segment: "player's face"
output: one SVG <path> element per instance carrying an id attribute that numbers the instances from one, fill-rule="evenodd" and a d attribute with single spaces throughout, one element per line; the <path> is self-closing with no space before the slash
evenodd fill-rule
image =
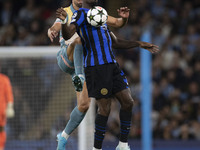
<path id="1" fill-rule="evenodd" d="M 82 4 L 83 0 L 73 0 L 74 6 L 75 4 L 78 8 L 82 8 Z"/>

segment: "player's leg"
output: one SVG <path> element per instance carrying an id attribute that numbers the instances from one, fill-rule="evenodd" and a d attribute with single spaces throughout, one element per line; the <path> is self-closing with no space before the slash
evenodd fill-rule
<path id="1" fill-rule="evenodd" d="M 93 150 L 99 150 L 102 148 L 102 144 L 104 139 L 104 134 L 105 136 L 107 122 L 110 111 L 111 103 L 112 88 L 113 80 L 112 82 L 113 68 L 113 64 L 105 64 L 107 65 L 102 65 L 91 67 L 86 67 L 85 70 L 86 79 L 89 97 L 93 97 L 97 99 L 96 100 L 98 107 L 98 112 L 95 119 L 95 126 L 94 145 Z"/>
<path id="2" fill-rule="evenodd" d="M 64 130 L 63 135 L 67 140 L 69 136 L 75 129 L 76 129 L 83 119 L 89 107 L 90 103 L 90 98 L 88 98 L 87 88 L 86 87 L 86 83 L 84 83 L 83 90 L 80 92 L 76 92 L 77 94 L 77 105 L 73 110 L 70 115 L 70 117 L 69 121 L 66 126 Z"/>
<path id="3" fill-rule="evenodd" d="M 86 113 L 89 108 L 90 104 L 90 98 L 88 97 L 88 93 L 87 89 L 86 82 L 84 82 L 83 89 L 81 92 L 77 92 L 77 97 L 78 103 L 77 101 L 78 105 L 78 110 L 83 113 Z"/>
<path id="4" fill-rule="evenodd" d="M 126 78 L 123 72 L 123 70 L 122 72 L 116 64 L 115 73 L 113 87 L 113 93 L 115 93 L 115 96 L 120 103 L 121 104 L 120 115 L 119 113 L 120 121 L 120 139 L 119 144 L 116 149 L 116 150 L 120 150 L 122 149 L 126 150 L 130 150 L 129 146 L 128 145 L 128 137 L 130 129 L 131 123 L 132 113 L 133 103 L 133 99 L 132 99 L 130 90 L 128 87 L 127 79 Z"/>
<path id="5" fill-rule="evenodd" d="M 57 54 L 57 59 L 58 65 L 62 71 L 69 74 L 73 77 L 75 74 L 74 64 L 73 61 L 70 61 L 68 56 L 67 53 L 67 49 L 73 50 L 71 49 L 73 48 L 64 44 L 61 49 Z M 70 134 L 69 133 L 66 139 L 66 136 L 62 135 L 62 133 L 59 133 L 57 136 L 58 145 L 57 146 L 57 150 L 65 150 L 65 146 L 67 142 L 67 138 L 68 138 Z M 70 117 L 71 119 L 71 116 Z"/>
<path id="6" fill-rule="evenodd" d="M 0 128 L 0 130 L 0 150 L 4 150 L 6 141 L 6 132 L 2 130 L 2 132 Z M 3 130 L 3 127 L 2 128 Z"/>
<path id="7" fill-rule="evenodd" d="M 57 54 L 57 61 L 58 65 L 62 71 L 66 73 L 71 75 L 73 77 L 75 75 L 75 71 L 74 66 L 73 59 L 70 60 L 69 58 L 74 57 L 70 55 L 69 57 L 67 54 L 67 50 L 72 51 L 73 51 L 73 47 L 65 45 L 64 46 L 63 45 L 61 49 Z"/>
<path id="8" fill-rule="evenodd" d="M 76 74 L 84 74 L 83 63 L 83 51 L 81 43 L 80 38 L 76 38 L 71 44 L 67 45 L 63 43 L 62 42 L 61 46 L 62 44 L 61 49 L 57 54 L 57 58 L 58 64 L 62 71 L 71 75 L 72 77 Z M 74 61 L 75 58 L 75 63 Z M 75 54 L 76 56 L 74 56 Z M 76 58 L 77 57 L 77 60 Z"/>
<path id="9" fill-rule="evenodd" d="M 83 88 L 83 86 L 85 79 L 83 64 L 83 49 L 82 45 L 80 41 L 80 38 L 77 38 L 76 40 L 76 44 L 75 46 L 73 58 L 74 58 L 74 63 L 76 76 L 72 79 L 73 81 L 73 83 L 75 87 L 76 91 L 81 91 Z"/>
<path id="10" fill-rule="evenodd" d="M 86 86 L 86 83 L 84 83 L 83 90 L 81 92 L 77 92 L 77 105 L 73 110 L 70 115 L 70 118 L 65 128 L 61 134 L 58 134 L 58 143 L 57 150 L 65 150 L 65 146 L 69 137 L 73 131 L 77 128 L 85 116 L 86 113 L 89 107 L 90 103 L 90 98 L 89 100 Z"/>
<path id="11" fill-rule="evenodd" d="M 120 133 L 119 144 L 116 150 L 120 150 L 124 148 L 127 148 L 123 150 L 128 150 L 130 149 L 128 145 L 128 137 L 130 130 L 131 124 L 132 112 L 133 104 L 133 100 L 131 96 L 130 89 L 125 89 L 115 94 L 116 99 L 117 98 L 121 105 L 120 114 L 119 113 L 120 123 Z"/>
<path id="12" fill-rule="evenodd" d="M 80 123 L 84 117 L 87 110 L 89 106 L 89 103 L 87 93 L 86 85 L 82 88 L 84 88 L 83 92 L 79 92 L 81 93 L 77 94 L 78 102 L 78 107 L 75 107 L 70 116 L 69 122 L 68 122 L 64 131 L 62 135 L 60 134 L 57 135 L 58 141 L 58 143 L 57 150 L 64 150 L 67 142 L 67 140 L 70 135 L 77 127 Z M 58 64 L 62 71 L 69 74 L 73 77 L 75 75 L 75 71 L 73 62 L 73 58 L 74 46 L 76 46 L 72 44 L 67 47 L 66 45 L 62 47 L 62 49 L 58 52 L 57 56 Z M 86 104 L 87 102 L 87 106 Z"/>
<path id="13" fill-rule="evenodd" d="M 74 62 L 74 52 L 77 44 L 81 45 L 82 44 L 80 38 L 79 37 L 75 39 L 74 40 L 71 44 L 69 44 L 66 50 L 67 55 L 69 60 L 72 62 Z"/>
<path id="14" fill-rule="evenodd" d="M 84 82 L 85 80 L 83 64 L 83 49 L 81 41 L 79 37 L 75 39 L 69 46 L 67 50 L 67 55 L 69 60 L 73 62 L 74 62 L 75 71 L 75 75 L 72 77 L 72 81 L 76 91 L 82 91 Z"/>
<path id="15" fill-rule="evenodd" d="M 93 150 L 100 150 L 102 149 L 102 145 L 104 138 L 105 135 L 107 122 L 109 114 L 110 114 L 111 100 L 110 98 L 101 98 L 103 99 L 99 99 L 95 102 L 97 102 L 98 110 L 98 112 L 95 119 L 95 126 L 94 141 L 94 145 Z"/>
<path id="16" fill-rule="evenodd" d="M 70 115 L 70 118 L 65 128 L 62 133 L 61 133 L 57 135 L 58 139 L 58 143 L 57 150 L 65 150 L 65 146 L 69 137 L 73 131 L 77 128 L 85 116 L 86 113 L 89 107 L 90 103 L 90 98 L 89 100 L 86 86 L 86 83 L 84 83 L 83 90 L 81 92 L 77 92 L 77 105 L 73 110 Z"/>

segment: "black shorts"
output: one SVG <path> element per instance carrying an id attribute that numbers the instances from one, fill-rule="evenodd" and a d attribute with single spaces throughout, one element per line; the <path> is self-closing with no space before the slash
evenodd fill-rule
<path id="1" fill-rule="evenodd" d="M 85 71 L 86 81 L 89 97 L 93 97 L 97 99 L 105 98 L 109 98 L 110 97 L 116 93 L 125 89 L 128 88 L 128 83 L 124 73 L 123 72 L 119 67 L 119 65 L 115 63 L 110 63 L 112 64 L 107 64 L 96 66 L 90 66 L 85 68 Z"/>

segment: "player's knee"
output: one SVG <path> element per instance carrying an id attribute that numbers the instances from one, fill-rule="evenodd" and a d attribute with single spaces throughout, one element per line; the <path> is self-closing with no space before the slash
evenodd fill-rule
<path id="1" fill-rule="evenodd" d="M 81 38 L 79 37 L 75 39 L 75 44 L 83 44 L 81 42 Z"/>
<path id="2" fill-rule="evenodd" d="M 98 106 L 98 114 L 100 114 L 104 116 L 109 116 L 111 108 L 110 109 L 110 105 L 106 105 L 104 106 Z"/>
<path id="3" fill-rule="evenodd" d="M 125 103 L 122 103 L 121 108 L 121 109 L 125 110 L 130 111 L 132 110 L 134 103 L 134 101 L 131 97 L 127 99 Z"/>

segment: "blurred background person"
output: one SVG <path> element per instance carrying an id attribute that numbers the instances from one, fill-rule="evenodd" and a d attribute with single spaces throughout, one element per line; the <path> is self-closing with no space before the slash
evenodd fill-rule
<path id="1" fill-rule="evenodd" d="M 1 67 L 0 69 L 0 150 L 4 150 L 5 145 L 6 141 L 6 134 L 5 130 L 6 122 L 6 118 L 10 118 L 14 117 L 14 113 L 13 102 L 14 102 L 13 98 L 12 87 L 9 78 L 5 75 L 1 73 Z"/>

